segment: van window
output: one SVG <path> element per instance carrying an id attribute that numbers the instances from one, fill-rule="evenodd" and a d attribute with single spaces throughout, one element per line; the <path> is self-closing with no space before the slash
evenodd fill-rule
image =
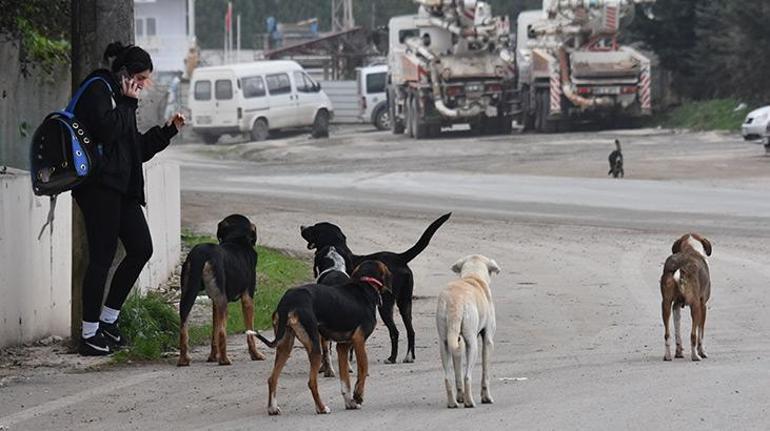
<path id="1" fill-rule="evenodd" d="M 299 92 L 311 93 L 315 91 L 315 83 L 306 73 L 299 71 L 294 71 L 294 78 L 296 87 Z"/>
<path id="2" fill-rule="evenodd" d="M 211 82 L 207 80 L 203 80 L 195 82 L 194 93 L 194 100 L 211 100 Z"/>
<path id="3" fill-rule="evenodd" d="M 366 76 L 366 88 L 367 94 L 378 93 L 385 92 L 386 82 L 386 72 L 382 72 L 380 73 L 373 73 Z"/>
<path id="4" fill-rule="evenodd" d="M 242 81 L 244 97 L 249 98 L 262 97 L 266 95 L 266 91 L 264 82 L 261 76 L 253 76 L 251 77 L 246 77 L 241 80 Z"/>
<path id="5" fill-rule="evenodd" d="M 233 98 L 232 81 L 228 79 L 226 80 L 217 80 L 215 83 L 215 98 L 218 100 L 228 100 Z"/>
<path id="6" fill-rule="evenodd" d="M 271 95 L 287 94 L 291 92 L 291 86 L 288 74 L 284 73 L 278 74 L 266 75 L 266 80 L 268 89 Z"/>

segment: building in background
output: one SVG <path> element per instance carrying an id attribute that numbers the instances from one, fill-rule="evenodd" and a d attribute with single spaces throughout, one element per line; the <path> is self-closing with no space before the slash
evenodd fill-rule
<path id="1" fill-rule="evenodd" d="M 135 6 L 135 43 L 150 52 L 156 72 L 183 72 L 185 68 L 185 58 L 190 50 L 195 44 L 194 0 L 134 0 Z"/>

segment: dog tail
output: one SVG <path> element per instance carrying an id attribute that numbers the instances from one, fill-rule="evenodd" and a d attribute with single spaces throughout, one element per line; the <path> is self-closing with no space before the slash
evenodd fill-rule
<path id="1" fill-rule="evenodd" d="M 202 273 L 206 260 L 204 253 L 200 253 L 201 249 L 194 248 L 190 252 L 182 267 L 181 278 L 181 295 L 179 308 L 180 316 L 180 323 L 184 324 L 187 320 L 199 292 L 202 288 Z"/>
<path id="2" fill-rule="evenodd" d="M 430 224 L 414 246 L 399 255 L 404 262 L 404 263 L 408 263 L 422 252 L 427 246 L 435 233 L 450 217 L 452 213 L 450 212 L 440 217 Z"/>
<path id="3" fill-rule="evenodd" d="M 274 326 L 275 338 L 271 341 L 266 338 L 257 331 L 246 330 L 247 335 L 255 336 L 261 341 L 269 348 L 275 348 L 279 340 L 281 340 L 284 336 L 286 331 L 287 321 L 287 314 L 275 312 L 273 315 Z M 276 323 L 276 314 L 278 319 Z"/>

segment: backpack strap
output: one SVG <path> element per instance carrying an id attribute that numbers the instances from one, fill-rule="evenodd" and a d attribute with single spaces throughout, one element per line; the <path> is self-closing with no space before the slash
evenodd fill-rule
<path id="1" fill-rule="evenodd" d="M 45 223 L 42 227 L 38 236 L 38 242 L 42 237 L 46 227 L 50 225 L 50 230 L 53 234 L 53 224 L 55 213 L 56 204 L 58 195 L 51 195 L 50 198 L 49 210 L 47 218 Z"/>
<path id="2" fill-rule="evenodd" d="M 105 83 L 109 89 L 110 93 L 115 94 L 110 84 L 104 77 L 94 76 L 83 83 L 78 89 L 72 98 L 67 106 L 64 111 L 71 114 L 74 113 L 74 110 L 79 99 L 85 91 L 90 84 L 96 81 L 101 81 Z"/>

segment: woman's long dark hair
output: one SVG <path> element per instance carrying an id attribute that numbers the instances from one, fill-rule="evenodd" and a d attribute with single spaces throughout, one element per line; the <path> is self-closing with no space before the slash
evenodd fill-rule
<path id="1" fill-rule="evenodd" d="M 103 57 L 105 61 L 109 62 L 112 57 L 111 68 L 112 72 L 116 72 L 125 67 L 128 73 L 132 75 L 146 70 L 153 71 L 153 65 L 150 55 L 143 49 L 137 46 L 133 45 L 124 46 L 121 42 L 117 41 L 109 44 L 106 49 Z"/>

